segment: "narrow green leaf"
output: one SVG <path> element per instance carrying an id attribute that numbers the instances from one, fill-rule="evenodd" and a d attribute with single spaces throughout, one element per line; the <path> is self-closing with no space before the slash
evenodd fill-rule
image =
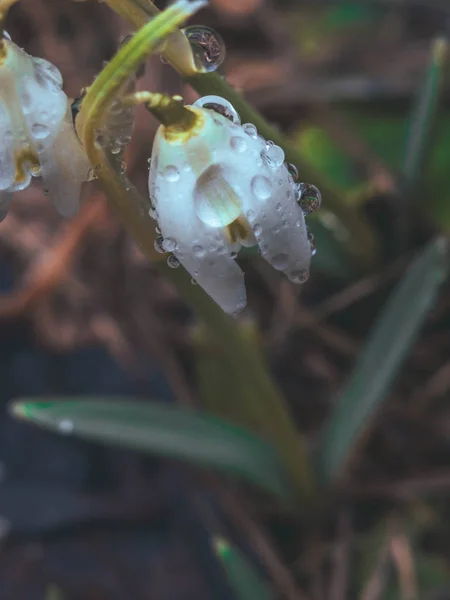
<path id="1" fill-rule="evenodd" d="M 305 441 L 297 429 L 289 407 L 281 394 L 272 394 L 264 380 L 268 372 L 268 366 L 264 364 L 259 343 L 257 330 L 252 322 L 240 322 L 235 325 L 241 340 L 239 352 L 244 353 L 239 366 L 235 362 L 238 352 L 236 343 L 231 349 L 236 356 L 232 359 L 223 339 L 218 344 L 218 332 L 210 327 L 198 326 L 194 334 L 198 388 L 203 407 L 209 412 L 246 428 L 268 441 L 277 451 L 294 490 L 301 501 L 306 503 L 311 501 L 314 494 L 315 484 L 310 458 Z M 264 370 L 262 374 L 252 378 L 248 359 L 252 356 Z"/>
<path id="2" fill-rule="evenodd" d="M 142 452 L 176 459 L 236 475 L 283 499 L 289 499 L 289 493 L 281 466 L 273 449 L 255 436 L 226 422 L 189 409 L 164 404 L 143 402 L 130 398 L 113 399 L 109 398 L 69 398 L 58 401 L 50 400 L 31 401 L 24 399 L 12 403 L 12 414 L 33 422 L 49 429 L 103 443 L 117 445 Z"/>
<path id="3" fill-rule="evenodd" d="M 235 594 L 236 600 L 273 600 L 273 596 L 267 586 L 249 563 L 239 551 L 223 538 L 217 538 L 214 542 L 215 550 L 221 561 L 226 572 L 231 587 Z"/>
<path id="4" fill-rule="evenodd" d="M 408 194 L 415 188 L 423 171 L 423 166 L 429 145 L 433 122 L 437 109 L 441 87 L 444 65 L 448 47 L 447 39 L 439 38 L 432 43 L 430 63 L 419 95 L 411 116 L 402 171 L 404 192 Z"/>
<path id="5" fill-rule="evenodd" d="M 365 348 L 361 354 L 344 390 L 335 403 L 335 407 L 323 433 L 317 456 L 319 475 L 324 482 L 328 483 L 339 475 L 347 462 L 354 443 L 368 425 L 374 413 L 389 393 L 395 378 L 434 302 L 439 288 L 448 271 L 448 244 L 446 239 L 438 238 L 427 245 L 416 258 L 392 295 L 374 327 Z"/>

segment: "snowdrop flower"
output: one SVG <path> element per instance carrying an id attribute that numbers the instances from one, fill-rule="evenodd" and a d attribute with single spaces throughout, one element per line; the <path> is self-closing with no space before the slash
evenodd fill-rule
<path id="1" fill-rule="evenodd" d="M 0 220 L 4 220 L 11 201 L 12 193 L 24 189 L 29 185 L 32 176 L 42 176 L 45 188 L 60 213 L 65 216 L 71 216 L 77 213 L 81 184 L 87 177 L 90 168 L 74 129 L 68 98 L 62 90 L 62 77 L 57 68 L 44 59 L 32 57 L 21 49 L 5 34 L 0 41 Z"/>
<path id="2" fill-rule="evenodd" d="M 174 266 L 179 261 L 197 282 L 227 313 L 236 314 L 246 306 L 244 275 L 235 259 L 241 246 L 258 245 L 262 255 L 275 269 L 283 272 L 293 283 L 303 283 L 308 277 L 312 250 L 304 215 L 317 208 L 320 202 L 320 194 L 315 187 L 296 184 L 284 159 L 284 150 L 259 136 L 254 124 L 241 125 L 239 117 L 231 104 L 221 97 L 209 96 L 200 99 L 187 109 L 195 113 L 195 123 L 190 129 L 181 132 L 176 126 L 160 126 L 154 142 L 149 179 L 150 196 L 162 237 L 158 242 L 164 251 L 174 253 L 169 258 L 169 265 Z M 307 193 L 302 199 L 302 191 Z"/>

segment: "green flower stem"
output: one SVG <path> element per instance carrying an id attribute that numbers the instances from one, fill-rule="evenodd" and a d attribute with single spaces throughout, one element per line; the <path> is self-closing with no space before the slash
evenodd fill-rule
<path id="1" fill-rule="evenodd" d="M 179 39 L 171 38 L 162 51 L 163 56 L 200 95 L 218 95 L 226 99 L 235 107 L 243 122 L 249 122 L 254 124 L 262 136 L 282 147 L 285 152 L 286 159 L 297 167 L 303 181 L 311 182 L 319 187 L 324 198 L 324 205 L 339 218 L 344 229 L 348 232 L 347 241 L 344 242 L 347 253 L 362 270 L 370 269 L 377 263 L 379 254 L 378 241 L 368 221 L 361 212 L 342 201 L 341 197 L 328 185 L 319 171 L 305 164 L 298 150 L 287 142 L 277 128 L 273 126 L 255 109 L 222 77 L 217 73 L 200 73 L 180 62 Z M 160 12 L 150 0 L 105 0 L 110 7 L 138 29 L 145 25 L 148 20 Z M 172 47 L 172 39 L 177 42 Z M 189 58 L 193 54 L 189 51 Z"/>
<path id="2" fill-rule="evenodd" d="M 199 286 L 192 285 L 190 277 L 184 269 L 172 269 L 161 263 L 159 268 L 176 286 L 185 302 L 207 326 L 209 340 L 220 340 L 220 355 L 224 362 L 223 371 L 231 374 L 229 402 L 234 404 L 234 420 L 243 425 L 256 426 L 257 433 L 264 434 L 277 449 L 299 497 L 305 502 L 311 501 L 314 493 L 314 483 L 306 446 L 297 429 L 286 401 L 272 379 L 267 363 L 254 339 L 234 320 L 222 311 Z M 219 414 L 226 414 L 227 407 L 215 408 Z M 209 390 L 204 390 L 210 397 Z M 208 398 L 204 398 L 209 404 Z"/>
<path id="3" fill-rule="evenodd" d="M 150 260 L 154 258 L 153 238 L 154 220 L 149 216 L 150 200 L 142 197 L 115 165 L 113 159 L 98 142 L 98 133 L 113 102 L 129 77 L 140 63 L 174 27 L 179 26 L 186 16 L 177 5 L 173 5 L 144 26 L 118 53 L 95 80 L 84 99 L 80 113 L 82 120 L 82 139 L 91 164 L 98 166 L 97 175 L 109 201 L 132 236 Z M 261 413 L 269 414 L 268 423 L 271 440 L 278 449 L 297 492 L 304 501 L 312 498 L 313 482 L 307 453 L 289 413 L 284 400 L 268 373 L 267 365 L 261 355 L 242 333 L 238 324 L 229 317 L 198 287 L 191 284 L 190 277 L 183 269 L 169 269 L 166 264 L 158 263 L 158 267 L 177 287 L 183 299 L 206 324 L 224 349 L 225 356 L 236 378 L 247 380 L 255 401 L 261 404 Z"/>

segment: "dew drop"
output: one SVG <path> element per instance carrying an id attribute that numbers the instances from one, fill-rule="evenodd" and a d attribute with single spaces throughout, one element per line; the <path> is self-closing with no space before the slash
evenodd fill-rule
<path id="1" fill-rule="evenodd" d="M 311 256 L 314 256 L 317 252 L 316 242 L 315 239 L 314 235 L 310 232 L 308 230 L 308 239 L 310 244 L 311 250 Z"/>
<path id="2" fill-rule="evenodd" d="M 286 166 L 289 173 L 295 182 L 298 178 L 298 171 L 296 167 L 296 166 L 291 163 L 287 163 Z"/>
<path id="3" fill-rule="evenodd" d="M 232 149 L 236 152 L 238 153 L 242 153 L 246 151 L 247 147 L 247 145 L 245 141 L 242 137 L 234 136 L 230 139 L 230 144 Z"/>
<path id="4" fill-rule="evenodd" d="M 201 258 L 205 255 L 205 251 L 203 247 L 199 245 L 194 245 L 193 248 L 193 253 L 197 258 Z"/>
<path id="5" fill-rule="evenodd" d="M 180 262 L 176 256 L 172 255 L 170 255 L 167 259 L 167 265 L 171 268 L 177 268 L 180 266 Z"/>
<path id="6" fill-rule="evenodd" d="M 165 253 L 164 246 L 164 240 L 163 236 L 159 236 L 155 239 L 154 243 L 154 247 L 157 252 L 161 253 Z"/>
<path id="7" fill-rule="evenodd" d="M 209 72 L 217 70 L 224 61 L 226 54 L 226 47 L 220 35 L 213 29 L 209 27 L 196 25 L 187 27 L 183 31 L 190 43 L 194 56 L 196 66 L 200 71 Z"/>
<path id="8" fill-rule="evenodd" d="M 211 95 L 207 96 L 204 96 L 195 101 L 193 105 L 199 107 L 211 110 L 223 116 L 235 124 L 240 125 L 241 121 L 237 112 L 231 103 L 227 100 L 219 96 Z M 222 121 L 218 120 L 215 122 L 219 125 L 223 125 Z"/>
<path id="9" fill-rule="evenodd" d="M 287 268 L 288 264 L 288 258 L 287 254 L 283 253 L 281 253 L 272 257 L 270 261 L 273 267 L 277 270 L 284 270 Z"/>
<path id="10" fill-rule="evenodd" d="M 163 247 L 166 252 L 173 252 L 177 247 L 177 242 L 174 238 L 168 237 L 166 238 L 165 238 L 163 243 Z"/>
<path id="11" fill-rule="evenodd" d="M 210 227 L 225 227 L 234 221 L 241 213 L 241 206 L 239 198 L 228 183 L 233 177 L 233 173 L 230 169 L 222 167 L 218 165 L 212 165 L 198 177 L 194 192 L 194 208 L 199 219 L 204 223 Z"/>
<path id="12" fill-rule="evenodd" d="M 258 136 L 257 132 L 257 128 L 253 124 L 249 123 L 247 123 L 242 126 L 246 134 L 250 136 L 251 138 L 256 139 Z"/>
<path id="13" fill-rule="evenodd" d="M 282 211 L 282 207 L 281 203 L 277 203 L 276 208 L 277 212 L 281 212 Z"/>
<path id="14" fill-rule="evenodd" d="M 308 214 L 312 212 L 317 211 L 320 207 L 322 199 L 321 194 L 317 187 L 312 184 L 304 183 L 300 183 L 297 187 L 297 202 L 305 214 Z"/>
<path id="15" fill-rule="evenodd" d="M 198 283 L 195 278 L 191 278 L 190 282 L 192 283 L 190 284 L 197 286 L 198 284 Z"/>
<path id="16" fill-rule="evenodd" d="M 260 224 L 259 223 L 255 223 L 252 228 L 254 234 L 257 236 L 261 235 L 262 231 L 262 228 Z"/>
<path id="17" fill-rule="evenodd" d="M 169 165 L 164 168 L 163 173 L 163 178 L 167 181 L 172 182 L 176 182 L 180 179 L 180 174 L 178 170 L 175 166 L 171 165 Z"/>
<path id="18" fill-rule="evenodd" d="M 152 207 L 152 208 L 149 209 L 148 213 L 151 218 L 155 220 L 157 219 L 157 213 L 156 209 Z"/>
<path id="19" fill-rule="evenodd" d="M 255 216 L 255 215 L 254 211 L 250 209 L 246 213 L 246 217 L 248 218 L 249 222 L 252 222 L 254 220 Z"/>
<path id="20" fill-rule="evenodd" d="M 301 284 L 306 282 L 309 277 L 309 272 L 308 268 L 303 270 L 293 271 L 288 274 L 288 278 L 292 283 L 297 284 Z"/>
<path id="21" fill-rule="evenodd" d="M 261 156 L 265 161 L 268 166 L 272 168 L 276 168 L 282 165 L 285 157 L 284 152 L 282 148 L 272 143 L 268 142 L 265 149 L 262 151 Z"/>
<path id="22" fill-rule="evenodd" d="M 32 136 L 36 139 L 44 139 L 49 136 L 50 132 L 51 133 L 49 128 L 45 125 L 37 123 L 36 123 L 32 125 L 31 130 Z"/>
<path id="23" fill-rule="evenodd" d="M 232 259 L 236 259 L 238 255 L 238 252 L 234 251 L 232 251 L 230 255 Z"/>
<path id="24" fill-rule="evenodd" d="M 261 175 L 256 175 L 251 181 L 251 189 L 253 193 L 258 199 L 263 200 L 268 199 L 271 195 L 272 185 L 269 179 Z"/>

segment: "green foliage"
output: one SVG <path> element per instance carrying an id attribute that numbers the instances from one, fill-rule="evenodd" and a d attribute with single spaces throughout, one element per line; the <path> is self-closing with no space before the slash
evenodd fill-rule
<path id="1" fill-rule="evenodd" d="M 412 264 L 392 295 L 374 327 L 364 348 L 342 393 L 335 403 L 331 417 L 325 428 L 317 454 L 317 463 L 320 477 L 324 483 L 329 483 L 339 475 L 346 464 L 357 440 L 368 426 L 373 415 L 387 397 L 392 387 L 394 380 L 408 353 L 435 300 L 438 290 L 448 272 L 448 245 L 446 239 L 438 238 L 425 247 Z"/>
<path id="2" fill-rule="evenodd" d="M 430 138 L 433 122 L 436 118 L 439 99 L 439 93 L 441 89 L 442 72 L 447 51 L 447 42 L 443 39 L 438 39 L 432 44 L 430 64 L 414 109 L 411 115 L 402 171 L 404 194 L 412 193 L 419 183 L 430 142 Z"/>
<path id="3" fill-rule="evenodd" d="M 274 451 L 266 444 L 244 430 L 212 417 L 190 410 L 158 403 L 140 402 L 131 398 L 116 399 L 94 398 L 89 399 L 66 398 L 60 401 L 52 399 L 38 401 L 18 400 L 12 406 L 13 414 L 51 430 L 72 434 L 92 441 L 120 446 L 146 453 L 176 459 L 238 476 L 283 500 L 289 500 L 290 494 L 281 466 Z"/>

